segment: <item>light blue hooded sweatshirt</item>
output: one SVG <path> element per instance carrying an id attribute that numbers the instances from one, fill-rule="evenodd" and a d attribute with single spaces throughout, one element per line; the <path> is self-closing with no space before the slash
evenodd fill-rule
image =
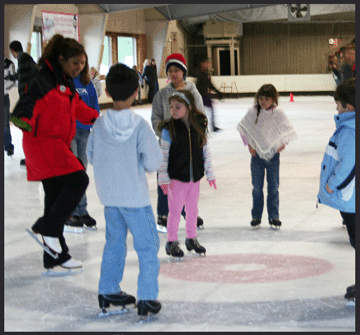
<path id="1" fill-rule="evenodd" d="M 123 110 L 119 111 L 110 109 L 97 119 L 89 136 L 87 147 L 87 154 L 89 163 L 93 165 L 96 189 L 101 202 L 104 206 L 115 207 L 122 207 L 139 208 L 151 205 L 146 172 L 154 172 L 159 168 L 162 161 L 162 154 L 156 137 L 148 122 L 131 110 Z"/>
<path id="2" fill-rule="evenodd" d="M 355 213 L 355 112 L 345 112 L 334 117 L 336 125 L 336 130 L 328 143 L 324 157 L 321 165 L 320 186 L 320 190 L 318 196 L 318 202 L 337 209 L 342 212 L 351 213 Z M 332 191 L 333 190 L 331 194 L 326 191 L 326 183 Z"/>

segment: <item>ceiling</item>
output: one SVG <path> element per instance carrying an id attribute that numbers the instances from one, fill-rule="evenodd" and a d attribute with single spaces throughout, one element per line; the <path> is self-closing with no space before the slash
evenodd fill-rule
<path id="1" fill-rule="evenodd" d="M 123 12 L 131 10 L 144 9 L 155 10 L 163 16 L 167 20 L 180 20 L 181 25 L 189 31 L 198 30 L 201 25 L 207 21 L 221 21 L 245 23 L 250 22 L 271 22 L 273 23 L 290 21 L 289 14 L 289 8 L 290 4 L 196 4 L 97 4 L 98 8 L 103 12 L 110 13 Z M 305 21 L 309 23 L 328 22 L 355 22 L 355 4 L 307 4 L 308 8 L 310 21 Z"/>

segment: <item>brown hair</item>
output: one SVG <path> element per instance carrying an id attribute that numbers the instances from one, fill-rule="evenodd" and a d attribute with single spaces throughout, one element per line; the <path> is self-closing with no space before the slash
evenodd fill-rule
<path id="1" fill-rule="evenodd" d="M 59 64 L 59 56 L 63 56 L 65 60 L 80 55 L 84 55 L 86 59 L 85 66 L 80 75 L 81 75 L 80 80 L 84 85 L 88 85 L 90 82 L 88 58 L 84 46 L 74 39 L 70 38 L 65 38 L 59 34 L 55 34 L 49 41 L 44 50 L 40 59 L 38 63 L 40 65 L 46 59 L 50 60 Z"/>
<path id="2" fill-rule="evenodd" d="M 193 95 L 190 91 L 178 90 L 177 92 L 184 94 L 190 104 L 180 96 L 175 94 L 169 97 L 169 103 L 173 100 L 175 100 L 186 105 L 188 108 L 191 106 L 189 113 L 189 121 L 190 125 L 192 125 L 196 132 L 196 136 L 198 144 L 200 148 L 206 144 L 207 136 L 207 119 L 205 115 L 200 111 L 196 108 L 195 99 Z M 160 131 L 166 127 L 169 131 L 171 139 L 174 140 L 176 139 L 176 120 L 170 117 L 170 120 L 163 121 L 159 123 L 158 128 Z"/>
<path id="3" fill-rule="evenodd" d="M 255 96 L 255 105 L 257 108 L 257 115 L 255 123 L 257 123 L 258 119 L 261 109 L 259 102 L 259 98 L 263 96 L 267 97 L 272 98 L 275 105 L 278 105 L 278 93 L 275 87 L 271 84 L 265 84 L 259 89 Z"/>

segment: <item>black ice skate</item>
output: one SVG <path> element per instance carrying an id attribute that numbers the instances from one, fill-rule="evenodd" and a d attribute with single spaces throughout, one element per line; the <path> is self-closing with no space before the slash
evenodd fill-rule
<path id="1" fill-rule="evenodd" d="M 81 216 L 80 217 L 80 222 L 85 226 L 83 227 L 89 230 L 97 230 L 96 224 L 96 220 L 93 218 L 88 214 Z"/>
<path id="2" fill-rule="evenodd" d="M 353 286 L 348 287 L 345 296 L 344 296 L 347 301 L 352 304 L 355 303 L 355 285 L 351 285 Z"/>
<path id="3" fill-rule="evenodd" d="M 179 246 L 179 242 L 177 241 L 173 241 L 175 242 L 168 241 L 166 244 L 165 248 L 166 254 L 170 256 L 171 257 L 175 258 L 178 260 L 182 260 L 184 256 L 184 253 Z"/>
<path id="4" fill-rule="evenodd" d="M 204 222 L 202 218 L 198 216 L 197 219 L 197 228 L 203 230 L 204 228 Z"/>
<path id="5" fill-rule="evenodd" d="M 270 220 L 269 219 L 269 223 L 271 227 L 271 228 L 276 229 L 280 229 L 280 227 L 282 223 L 279 219 L 275 218 Z"/>
<path id="6" fill-rule="evenodd" d="M 165 233 L 167 233 L 167 216 L 158 216 L 157 224 L 157 228 L 158 232 Z"/>
<path id="7" fill-rule="evenodd" d="M 261 219 L 255 218 L 253 218 L 251 222 L 250 221 L 251 226 L 255 229 L 260 227 Z"/>
<path id="8" fill-rule="evenodd" d="M 83 232 L 83 224 L 79 216 L 73 215 L 75 216 L 70 217 L 65 223 L 64 228 L 64 232 L 81 233 Z"/>
<path id="9" fill-rule="evenodd" d="M 147 322 L 154 319 L 153 315 L 158 313 L 159 312 L 161 308 L 161 304 L 159 301 L 155 300 L 141 300 L 137 303 L 138 313 L 139 318 L 140 316 L 139 323 Z"/>
<path id="10" fill-rule="evenodd" d="M 99 306 L 102 310 L 102 312 L 98 314 L 99 317 L 103 317 L 115 314 L 121 314 L 125 313 L 129 311 L 126 307 L 126 305 L 132 304 L 136 305 L 136 300 L 134 296 L 126 294 L 125 292 L 118 292 L 120 293 L 112 294 L 99 294 L 98 296 Z M 111 307 L 110 306 L 110 304 L 114 306 L 122 306 L 121 310 L 107 312 L 105 308 Z"/>
<path id="11" fill-rule="evenodd" d="M 196 238 L 187 239 L 186 237 L 185 244 L 187 249 L 190 253 L 193 249 L 197 254 L 201 255 L 206 256 L 206 249 L 202 246 L 201 246 Z"/>

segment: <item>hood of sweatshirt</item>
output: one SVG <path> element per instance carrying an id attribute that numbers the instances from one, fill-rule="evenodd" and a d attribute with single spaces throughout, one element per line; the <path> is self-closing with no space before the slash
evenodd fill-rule
<path id="1" fill-rule="evenodd" d="M 110 109 L 105 112 L 103 117 L 104 127 L 111 137 L 120 142 L 124 142 L 128 140 L 132 135 L 134 131 L 141 121 L 141 117 L 131 110 L 120 110 L 122 111 Z"/>

